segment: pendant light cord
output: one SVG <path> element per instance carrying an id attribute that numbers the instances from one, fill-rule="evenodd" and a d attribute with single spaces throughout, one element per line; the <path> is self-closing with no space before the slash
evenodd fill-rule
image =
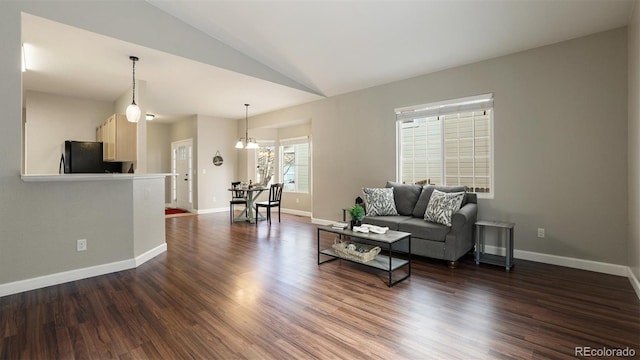
<path id="1" fill-rule="evenodd" d="M 246 109 L 245 124 L 246 125 L 245 130 L 245 148 L 248 143 L 249 143 L 248 130 L 248 110 L 249 104 L 245 104 Z"/>
<path id="2" fill-rule="evenodd" d="M 135 101 L 135 60 L 133 60 L 133 82 L 132 80 L 133 96 L 132 103 L 135 104 L 136 104 Z"/>
<path id="3" fill-rule="evenodd" d="M 135 101 L 135 64 L 138 59 L 138 58 L 134 56 L 130 56 L 131 61 L 132 59 L 133 67 L 133 76 L 132 87 L 133 91 L 132 100 L 132 104 L 137 105 Z"/>

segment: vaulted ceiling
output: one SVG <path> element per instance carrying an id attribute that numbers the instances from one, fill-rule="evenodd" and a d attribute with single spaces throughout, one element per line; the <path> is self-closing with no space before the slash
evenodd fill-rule
<path id="1" fill-rule="evenodd" d="M 229 118 L 243 118 L 248 95 L 260 98 L 262 104 L 255 109 L 256 113 L 266 112 L 353 91 L 562 41 L 627 25 L 633 5 L 633 0 L 580 0 L 444 1 L 213 1 L 147 0 L 150 4 L 282 74 L 301 86 L 290 87 L 113 39 L 35 17 L 26 17 L 23 28 L 23 40 L 38 52 L 37 60 L 28 66 L 36 71 L 25 74 L 24 86 L 29 89 L 104 100 L 118 98 L 130 85 L 130 62 L 109 56 L 114 48 L 126 47 L 140 57 L 139 78 L 146 81 L 153 111 L 167 118 L 192 114 L 199 114 Z"/>

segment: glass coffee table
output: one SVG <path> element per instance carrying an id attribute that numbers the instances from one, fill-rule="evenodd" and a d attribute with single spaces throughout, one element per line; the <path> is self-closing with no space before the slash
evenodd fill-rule
<path id="1" fill-rule="evenodd" d="M 318 265 L 339 259 L 348 261 L 382 270 L 388 272 L 389 281 L 387 286 L 391 287 L 400 282 L 408 278 L 411 274 L 411 233 L 389 230 L 385 234 L 367 233 L 356 232 L 348 229 L 336 229 L 330 225 L 317 227 L 317 234 Z M 342 236 L 347 236 L 353 239 L 361 239 L 374 244 L 388 251 L 388 255 L 379 254 L 372 260 L 365 262 L 356 261 L 346 258 L 335 252 L 333 248 L 321 248 L 320 243 L 320 232 L 332 233 Z M 393 245 L 401 241 L 408 241 L 408 259 L 393 258 Z M 405 266 L 407 267 L 407 274 L 402 278 L 392 281 L 392 272 Z M 331 257 L 321 262 L 321 255 Z"/>

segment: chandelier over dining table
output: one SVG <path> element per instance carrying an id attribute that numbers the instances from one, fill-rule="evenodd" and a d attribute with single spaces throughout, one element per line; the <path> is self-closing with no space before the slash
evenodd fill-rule
<path id="1" fill-rule="evenodd" d="M 245 123 L 245 137 L 241 137 L 237 142 L 235 147 L 239 149 L 257 149 L 260 147 L 257 143 L 255 138 L 250 138 L 248 134 L 248 108 L 251 104 L 244 104 L 246 108 Z"/>

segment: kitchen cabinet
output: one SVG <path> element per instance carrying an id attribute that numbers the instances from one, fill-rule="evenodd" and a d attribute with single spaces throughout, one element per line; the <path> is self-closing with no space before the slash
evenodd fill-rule
<path id="1" fill-rule="evenodd" d="M 137 123 L 128 122 L 124 114 L 114 114 L 102 123 L 96 130 L 96 140 L 103 143 L 103 160 L 116 162 L 133 161 L 137 161 Z"/>

